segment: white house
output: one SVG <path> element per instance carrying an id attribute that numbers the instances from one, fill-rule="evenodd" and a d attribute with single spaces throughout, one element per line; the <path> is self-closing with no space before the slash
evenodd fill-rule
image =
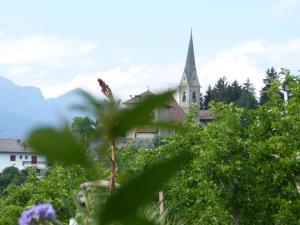
<path id="1" fill-rule="evenodd" d="M 20 170 L 25 169 L 30 166 L 35 166 L 37 170 L 38 173 L 41 172 L 46 169 L 46 160 L 44 156 L 41 156 L 37 154 L 32 150 L 29 149 L 25 141 L 26 140 L 16 139 L 0 139 L 0 171 L 1 171 L 5 168 L 10 166 L 14 166 Z"/>

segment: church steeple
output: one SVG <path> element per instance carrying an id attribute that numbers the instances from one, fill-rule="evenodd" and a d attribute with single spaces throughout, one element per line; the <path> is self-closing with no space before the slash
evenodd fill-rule
<path id="1" fill-rule="evenodd" d="M 196 69 L 194 53 L 193 40 L 192 31 L 191 29 L 190 39 L 188 49 L 186 60 L 184 71 L 185 75 L 186 74 L 188 81 L 190 81 L 193 75 L 193 74 L 197 73 Z"/>
<path id="2" fill-rule="evenodd" d="M 187 112 L 192 104 L 199 104 L 200 102 L 200 86 L 197 74 L 195 59 L 194 53 L 193 40 L 192 31 L 191 31 L 189 44 L 188 49 L 185 66 L 184 69 L 181 81 L 179 87 L 179 103 L 182 108 Z"/>

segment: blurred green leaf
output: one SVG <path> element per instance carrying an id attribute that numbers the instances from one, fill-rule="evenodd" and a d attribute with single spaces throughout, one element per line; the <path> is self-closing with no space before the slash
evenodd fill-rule
<path id="1" fill-rule="evenodd" d="M 185 152 L 157 164 L 145 171 L 137 177 L 131 180 L 112 195 L 111 196 L 100 213 L 100 221 L 102 225 L 107 224 L 114 221 L 118 221 L 123 222 L 132 218 L 135 217 L 137 209 L 143 204 L 147 202 L 150 198 L 162 188 L 163 183 L 167 181 L 180 167 L 188 162 L 191 158 L 191 153 Z"/>
<path id="2" fill-rule="evenodd" d="M 85 151 L 81 145 L 77 143 L 77 142 L 71 133 L 67 128 L 62 131 L 58 131 L 52 128 L 42 128 L 34 131 L 30 136 L 28 142 L 32 149 L 38 153 L 45 156 L 52 161 L 60 161 L 69 164 L 76 164 L 87 165 L 88 163 L 87 157 Z"/>
<path id="3" fill-rule="evenodd" d="M 71 107 L 72 110 L 77 110 L 85 112 L 93 113 L 96 115 L 103 107 L 103 102 L 96 98 L 94 96 L 87 92 L 83 90 L 78 90 L 77 93 L 83 97 L 85 101 L 85 104 L 75 104 L 72 106 Z"/>
<path id="4" fill-rule="evenodd" d="M 156 225 L 158 224 L 152 221 L 149 221 L 148 219 L 137 216 L 133 216 L 131 217 L 127 220 L 122 223 L 124 225 Z"/>
<path id="5" fill-rule="evenodd" d="M 122 109 L 119 113 L 117 118 L 116 125 L 114 131 L 114 136 L 116 137 L 121 136 L 125 134 L 130 130 L 138 126 L 146 125 L 152 122 L 153 118 L 153 112 L 156 108 L 160 108 L 166 104 L 172 99 L 173 95 L 173 91 L 170 91 L 159 94 L 160 95 L 155 95 L 149 96 L 131 108 Z"/>

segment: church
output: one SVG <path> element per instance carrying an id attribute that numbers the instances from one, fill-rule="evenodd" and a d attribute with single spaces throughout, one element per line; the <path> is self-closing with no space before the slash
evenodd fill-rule
<path id="1" fill-rule="evenodd" d="M 199 104 L 199 123 L 205 123 L 209 122 L 213 120 L 210 110 L 200 110 L 200 83 L 198 78 L 195 60 L 194 51 L 192 32 L 191 33 L 188 48 L 185 65 L 179 86 L 178 87 L 178 102 L 174 99 L 163 108 L 161 109 L 157 109 L 154 113 L 154 121 L 159 122 L 159 121 L 170 122 L 176 122 L 181 123 L 184 119 L 190 108 L 194 104 Z M 152 139 L 156 137 L 166 137 L 172 134 L 174 131 L 147 127 L 140 127 L 133 130 L 127 134 L 127 138 L 134 139 Z M 124 101 L 123 103 L 126 107 L 130 107 L 136 104 L 136 103 L 150 95 L 154 95 L 155 94 L 148 90 L 140 94 L 131 96 L 129 100 Z"/>

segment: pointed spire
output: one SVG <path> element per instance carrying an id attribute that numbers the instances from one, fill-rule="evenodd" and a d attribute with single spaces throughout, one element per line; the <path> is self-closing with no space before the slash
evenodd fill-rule
<path id="1" fill-rule="evenodd" d="M 189 80 L 193 77 L 192 76 L 196 70 L 195 59 L 194 54 L 193 39 L 192 34 L 192 30 L 191 28 L 190 40 L 188 48 L 187 56 L 186 61 L 185 67 L 184 71 L 186 75 L 188 80 Z"/>

